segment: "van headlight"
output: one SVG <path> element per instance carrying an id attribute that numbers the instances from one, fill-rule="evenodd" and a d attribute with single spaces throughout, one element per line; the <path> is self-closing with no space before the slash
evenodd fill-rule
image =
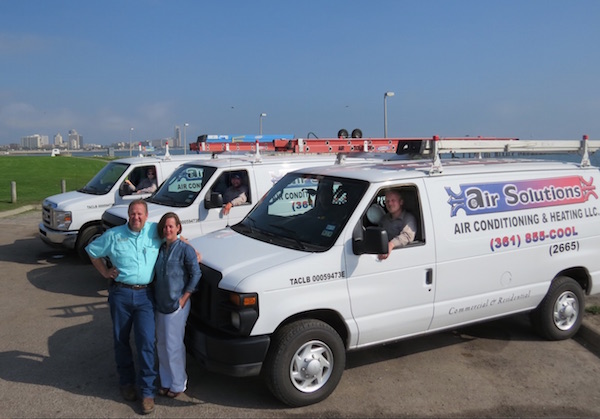
<path id="1" fill-rule="evenodd" d="M 61 211 L 53 210 L 53 225 L 55 229 L 62 230 L 68 230 L 72 222 L 72 213 L 69 211 Z"/>
<path id="2" fill-rule="evenodd" d="M 255 293 L 241 293 L 229 292 L 229 304 L 225 304 L 229 313 L 230 325 L 228 326 L 238 334 L 244 336 L 249 335 L 258 318 L 258 295 Z"/>

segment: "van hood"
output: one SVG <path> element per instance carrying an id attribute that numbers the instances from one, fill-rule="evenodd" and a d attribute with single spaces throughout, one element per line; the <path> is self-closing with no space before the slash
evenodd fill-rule
<path id="1" fill-rule="evenodd" d="M 147 221 L 155 222 L 159 222 L 161 218 L 165 213 L 173 210 L 173 208 L 168 207 L 150 203 L 148 203 L 148 217 Z M 128 221 L 128 210 L 129 204 L 121 204 L 115 205 L 105 212 L 109 214 L 123 219 Z"/>
<path id="2" fill-rule="evenodd" d="M 93 209 L 113 206 L 111 202 L 107 202 L 106 195 L 92 195 L 83 193 L 76 191 L 72 191 L 55 195 L 49 197 L 44 200 L 43 204 L 54 209 L 73 211 L 80 209 Z"/>
<path id="3" fill-rule="evenodd" d="M 282 247 L 274 245 L 250 238 L 236 232 L 229 228 L 225 228 L 188 241 L 202 256 L 202 264 L 221 272 L 223 278 L 220 284 L 224 289 L 236 290 L 238 286 L 243 280 L 263 271 L 307 257 L 308 253 Z"/>
<path id="4" fill-rule="evenodd" d="M 124 219 L 126 222 L 128 219 L 128 205 L 122 204 L 118 204 L 120 205 L 115 205 L 113 206 L 105 212 L 117 217 Z"/>

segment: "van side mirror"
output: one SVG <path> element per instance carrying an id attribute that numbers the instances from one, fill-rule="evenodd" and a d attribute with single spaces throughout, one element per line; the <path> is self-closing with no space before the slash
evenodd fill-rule
<path id="1" fill-rule="evenodd" d="M 363 254 L 387 254 L 389 250 L 388 245 L 388 234 L 384 228 L 376 226 L 371 226 L 363 229 L 361 235 L 354 234 L 353 241 L 353 253 L 358 255 Z"/>
<path id="2" fill-rule="evenodd" d="M 204 203 L 204 205 L 206 209 L 217 208 L 222 208 L 223 206 L 223 201 L 222 194 L 217 192 L 211 192 L 210 195 L 206 195 Z"/>

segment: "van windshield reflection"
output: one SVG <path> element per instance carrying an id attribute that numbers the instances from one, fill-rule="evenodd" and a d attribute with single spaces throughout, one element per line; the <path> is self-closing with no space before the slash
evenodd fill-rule
<path id="1" fill-rule="evenodd" d="M 174 172 L 148 200 L 148 202 L 173 207 L 185 207 L 190 206 L 207 183 L 216 170 L 216 168 L 203 166 L 191 165 L 183 165 Z"/>
<path id="2" fill-rule="evenodd" d="M 103 195 L 108 193 L 129 167 L 129 164 L 111 162 L 105 166 L 82 188 L 77 191 L 79 192 L 97 195 Z"/>
<path id="3" fill-rule="evenodd" d="M 368 187 L 368 182 L 349 179 L 293 173 L 289 173 L 276 184 L 250 213 L 239 223 L 232 227 L 235 231 L 253 238 L 273 244 L 303 251 L 316 252 L 326 251 L 334 244 Z"/>

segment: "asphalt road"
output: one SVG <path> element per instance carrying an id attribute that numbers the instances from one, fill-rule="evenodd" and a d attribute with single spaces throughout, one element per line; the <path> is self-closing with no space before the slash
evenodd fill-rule
<path id="1" fill-rule="evenodd" d="M 282 405 L 272 397 L 259 378 L 233 378 L 205 372 L 191 357 L 188 362 L 190 381 L 187 393 L 176 400 L 158 398 L 156 410 L 148 417 L 290 417 L 600 417 L 600 359 L 581 339 L 553 342 L 543 341 L 534 334 L 525 314 L 463 329 L 410 340 L 349 354 L 346 370 L 336 391 L 326 400 L 316 405 L 293 409 Z M 119 394 L 113 356 L 105 280 L 89 265 L 81 264 L 75 255 L 46 247 L 37 236 L 39 211 L 0 218 L 0 273 L 2 320 L 0 324 L 0 417 L 137 417 L 140 411 L 138 404 L 123 401 Z"/>

